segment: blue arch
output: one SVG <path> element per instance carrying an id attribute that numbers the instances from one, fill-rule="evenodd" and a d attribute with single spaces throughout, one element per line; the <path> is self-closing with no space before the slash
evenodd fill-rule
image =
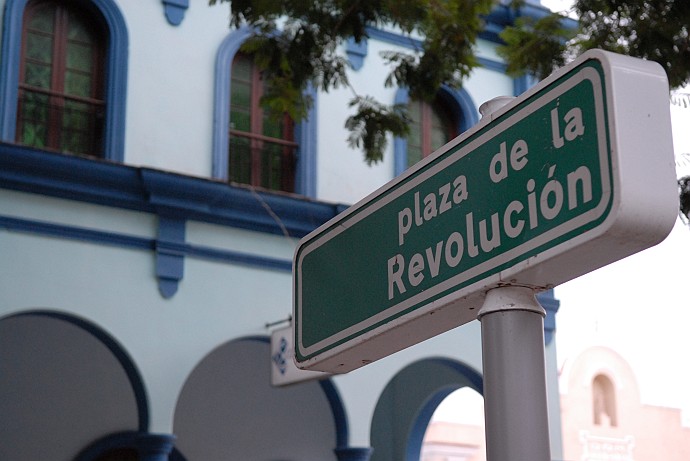
<path id="1" fill-rule="evenodd" d="M 127 377 L 132 389 L 137 406 L 138 418 L 138 431 L 148 431 L 149 421 L 149 415 L 148 400 L 143 380 L 141 375 L 132 359 L 120 344 L 107 332 L 95 324 L 85 319 L 68 314 L 59 312 L 44 310 L 31 310 L 9 315 L 7 318 L 11 318 L 31 316 L 47 317 L 72 324 L 92 335 L 97 340 L 101 342 L 113 355 L 120 364 Z"/>
<path id="2" fill-rule="evenodd" d="M 252 33 L 252 29 L 248 27 L 241 27 L 230 33 L 222 42 L 217 53 L 214 74 L 214 97 L 212 147 L 212 177 L 216 179 L 227 180 L 228 174 L 228 149 L 229 143 L 228 134 L 231 85 L 231 68 L 234 56 L 239 50 L 243 42 L 249 38 Z M 306 96 L 311 98 L 313 104 L 306 118 L 295 125 L 295 138 L 298 142 L 298 158 L 295 185 L 295 192 L 312 198 L 316 198 L 316 145 L 317 121 L 316 103 L 317 93 L 313 87 L 309 87 L 306 92 Z"/>
<path id="3" fill-rule="evenodd" d="M 455 119 L 458 121 L 457 132 L 461 133 L 467 130 L 476 124 L 479 120 L 479 114 L 476 106 L 468 92 L 464 89 L 454 89 L 444 84 L 439 91 L 439 96 L 447 105 Z M 405 138 L 396 137 L 394 140 L 394 173 L 396 176 L 400 174 L 408 168 L 407 161 L 407 142 Z M 399 88 L 395 94 L 394 103 L 405 105 L 409 103 L 409 91 L 405 88 Z"/>
<path id="4" fill-rule="evenodd" d="M 90 4 L 98 11 L 106 24 L 108 36 L 105 91 L 106 103 L 106 120 L 104 136 L 104 154 L 106 159 L 118 162 L 124 161 L 124 147 L 126 95 L 128 56 L 128 33 L 123 16 L 113 0 L 91 0 Z M 20 66 L 23 13 L 28 0 L 8 0 L 4 10 L 0 71 L 0 140 L 11 143 L 15 142 L 16 124 L 16 116 Z"/>
<path id="5" fill-rule="evenodd" d="M 400 370 L 389 382 L 380 396 L 372 418 L 370 438 L 373 450 L 372 461 L 418 461 L 424 435 L 431 416 L 442 400 L 455 390 L 466 386 L 482 394 L 483 379 L 480 373 L 466 364 L 447 358 L 430 357 L 413 363 Z"/>
<path id="6" fill-rule="evenodd" d="M 419 461 L 419 458 L 424 437 L 427 428 L 433 414 L 442 401 L 452 393 L 462 387 L 459 382 L 449 382 L 444 386 L 439 388 L 422 406 L 417 417 L 414 421 L 407 441 L 406 454 L 406 461 Z M 430 359 L 449 369 L 453 370 L 468 381 L 467 386 L 475 390 L 480 394 L 483 394 L 483 378 L 479 373 L 466 365 L 462 363 L 446 359 Z"/>

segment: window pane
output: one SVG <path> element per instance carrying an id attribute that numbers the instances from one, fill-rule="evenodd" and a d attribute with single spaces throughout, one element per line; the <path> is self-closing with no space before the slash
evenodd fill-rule
<path id="1" fill-rule="evenodd" d="M 273 189 L 280 189 L 280 146 L 273 144 L 266 144 L 262 150 L 261 155 L 261 186 Z"/>
<path id="2" fill-rule="evenodd" d="M 55 5 L 46 5 L 34 9 L 27 25 L 27 28 L 32 30 L 41 31 L 45 33 L 53 33 L 54 29 Z"/>
<path id="3" fill-rule="evenodd" d="M 81 73 L 73 71 L 66 71 L 65 76 L 65 93 L 71 95 L 85 97 L 91 97 L 91 88 L 92 80 L 91 75 Z"/>
<path id="4" fill-rule="evenodd" d="M 261 181 L 260 186 L 275 190 L 281 190 L 291 192 L 294 190 L 294 158 L 296 147 L 270 143 L 264 143 L 260 152 L 261 162 Z"/>
<path id="5" fill-rule="evenodd" d="M 411 146 L 408 143 L 407 150 L 407 162 L 408 166 L 413 165 L 418 162 L 423 158 L 421 149 L 416 146 Z"/>
<path id="6" fill-rule="evenodd" d="M 452 116 L 450 109 L 438 99 L 431 108 L 431 138 L 432 150 L 435 150 L 448 142 L 456 136 L 457 136 L 456 131 L 457 121 L 456 117 Z"/>
<path id="7" fill-rule="evenodd" d="M 233 63 L 232 70 L 232 78 L 244 81 L 251 81 L 252 77 L 252 70 L 253 64 L 251 60 L 246 55 L 238 54 L 235 59 Z"/>
<path id="8" fill-rule="evenodd" d="M 30 146 L 39 147 L 45 147 L 47 143 L 48 103 L 48 96 L 31 92 L 24 92 L 20 97 L 18 114 L 20 122 L 18 128 L 19 142 Z"/>
<path id="9" fill-rule="evenodd" d="M 408 109 L 408 113 L 411 119 L 410 128 L 410 132 L 407 138 L 407 151 L 408 166 L 412 165 L 450 141 L 455 135 L 456 120 L 450 115 L 450 111 L 446 108 L 441 100 L 437 99 L 433 105 L 419 101 L 411 101 Z"/>
<path id="10" fill-rule="evenodd" d="M 283 137 L 283 127 L 282 118 L 277 120 L 265 114 L 263 122 L 263 134 L 266 136 L 279 139 Z"/>
<path id="11" fill-rule="evenodd" d="M 62 124 L 60 150 L 79 155 L 94 155 L 96 150 L 96 133 L 99 131 L 96 126 L 101 116 L 96 106 L 90 104 L 72 101 L 65 101 L 64 108 L 62 115 Z"/>
<path id="12" fill-rule="evenodd" d="M 409 166 L 418 162 L 422 157 L 422 125 L 421 114 L 422 116 L 421 103 L 418 101 L 411 101 L 408 107 L 408 115 L 410 119 L 409 130 L 407 138 L 407 165 Z"/>
<path id="13" fill-rule="evenodd" d="M 231 105 L 230 128 L 246 132 L 251 132 L 252 100 L 252 81 L 251 79 L 252 65 L 251 61 L 243 55 L 238 55 L 233 62 L 231 88 Z"/>
<path id="14" fill-rule="evenodd" d="M 242 81 L 233 81 L 231 87 L 231 99 L 233 107 L 242 108 L 249 111 L 251 107 L 251 83 Z"/>
<path id="15" fill-rule="evenodd" d="M 48 65 L 44 65 L 36 63 L 31 63 L 27 62 L 25 66 L 24 75 L 24 82 L 25 84 L 40 88 L 50 88 L 51 80 L 51 67 Z"/>
<path id="16" fill-rule="evenodd" d="M 52 49 L 53 37 L 49 35 L 38 34 L 29 32 L 27 35 L 26 46 L 26 58 L 43 63 L 51 63 L 52 59 Z"/>
<path id="17" fill-rule="evenodd" d="M 250 147 L 251 144 L 249 138 L 237 137 L 231 137 L 229 149 L 230 150 L 229 163 L 229 174 L 228 176 L 230 181 L 246 184 L 251 184 L 252 155 Z"/>
<path id="18" fill-rule="evenodd" d="M 431 121 L 431 150 L 434 151 L 442 146 L 450 140 L 450 133 L 446 125 L 447 120 L 444 120 L 436 107 L 433 107 L 431 113 L 432 120 Z"/>
<path id="19" fill-rule="evenodd" d="M 68 21 L 69 23 L 67 33 L 67 38 L 71 41 L 79 41 L 84 42 L 88 44 L 92 43 L 94 40 L 89 30 L 79 16 L 70 11 L 68 15 Z"/>
<path id="20" fill-rule="evenodd" d="M 93 52 L 92 48 L 89 44 L 69 42 L 67 50 L 67 68 L 77 70 L 79 70 L 90 73 L 92 72 L 93 56 Z"/>
<path id="21" fill-rule="evenodd" d="M 233 129 L 246 132 L 251 132 L 251 114 L 247 111 L 237 110 L 233 110 L 231 113 L 230 123 L 231 123 L 230 127 Z"/>

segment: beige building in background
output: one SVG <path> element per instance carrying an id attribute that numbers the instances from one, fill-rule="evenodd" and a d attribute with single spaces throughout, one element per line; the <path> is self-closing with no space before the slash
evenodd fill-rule
<path id="1" fill-rule="evenodd" d="M 648 405 L 641 403 L 637 380 L 629 364 L 616 352 L 609 348 L 598 346 L 589 348 L 573 360 L 566 363 L 561 373 L 560 381 L 564 458 L 569 461 L 685 461 L 690 459 L 690 428 L 682 426 L 680 409 Z"/>
<path id="2" fill-rule="evenodd" d="M 564 461 L 690 461 L 690 427 L 683 427 L 680 409 L 642 404 L 637 380 L 629 364 L 615 351 L 607 347 L 595 346 L 587 349 L 574 359 L 566 362 L 561 372 L 559 381 L 561 396 L 562 434 Z M 427 431 L 420 457 L 421 461 L 485 461 L 483 426 L 452 423 L 432 420 Z"/>

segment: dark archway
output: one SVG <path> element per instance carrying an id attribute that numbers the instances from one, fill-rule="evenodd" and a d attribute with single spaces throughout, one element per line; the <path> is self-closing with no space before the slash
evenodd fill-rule
<path id="1" fill-rule="evenodd" d="M 148 411 L 144 389 L 140 376 L 132 361 L 122 347 L 106 332 L 88 321 L 66 314 L 44 311 L 33 311 L 13 315 L 0 320 L 0 367 L 2 371 L 0 382 L 0 458 L 18 461 L 42 459 L 72 459 L 83 449 L 86 441 L 92 441 L 117 431 L 146 431 L 148 423 Z"/>

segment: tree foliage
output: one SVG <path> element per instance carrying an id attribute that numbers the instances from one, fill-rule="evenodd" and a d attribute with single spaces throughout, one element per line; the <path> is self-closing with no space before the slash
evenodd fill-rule
<path id="1" fill-rule="evenodd" d="M 543 78 L 575 56 L 589 49 L 598 48 L 657 62 L 665 69 L 671 88 L 677 88 L 690 84 L 690 0 L 575 0 L 573 10 L 578 19 L 576 27 L 568 27 L 569 22 L 563 14 L 552 13 L 535 22 L 516 22 L 515 26 L 506 28 L 501 35 L 506 44 L 498 52 L 506 59 L 509 73 L 515 76 L 527 73 Z M 679 179 L 680 213 L 690 221 L 690 176 Z"/>
<path id="2" fill-rule="evenodd" d="M 527 73 L 543 78 L 572 57 L 590 49 L 598 48 L 657 62 L 666 70 L 671 87 L 679 87 L 690 82 L 690 2 L 686 0 L 574 0 L 573 11 L 578 19 L 574 29 L 563 13 L 553 13 L 531 23 L 520 21 L 504 30 L 501 35 L 507 45 L 499 48 L 499 53 L 507 60 L 509 72 L 515 76 Z"/>
<path id="3" fill-rule="evenodd" d="M 387 86 L 407 87 L 411 98 L 432 101 L 442 83 L 457 88 L 478 64 L 473 47 L 483 27 L 482 16 L 488 14 L 496 0 L 220 0 L 230 3 L 230 21 L 232 27 L 249 26 L 254 32 L 241 50 L 254 55 L 269 90 L 262 99 L 262 106 L 275 116 L 288 112 L 295 120 L 304 118 L 312 103 L 304 94 L 309 85 L 326 92 L 334 88 L 349 87 L 354 93 L 349 105 L 354 112 L 346 121 L 349 146 L 363 149 L 366 161 L 371 164 L 382 160 L 388 135 L 405 136 L 408 130 L 408 119 L 405 107 L 384 104 L 367 95 L 359 94 L 348 80 L 349 62 L 343 54 L 345 41 L 352 38 L 357 44 L 366 39 L 368 27 L 394 27 L 411 36 L 420 37 L 421 48 L 410 52 L 385 52 L 382 57 L 391 70 L 385 80 Z M 219 0 L 209 0 L 212 5 Z"/>

